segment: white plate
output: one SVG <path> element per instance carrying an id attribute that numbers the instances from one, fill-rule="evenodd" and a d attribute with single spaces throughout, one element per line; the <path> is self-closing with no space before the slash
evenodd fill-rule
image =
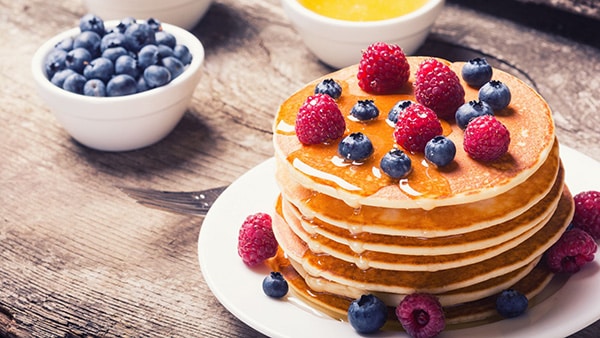
<path id="1" fill-rule="evenodd" d="M 349 324 L 312 312 L 292 297 L 282 300 L 272 299 L 263 294 L 261 285 L 264 276 L 269 273 L 268 267 L 249 269 L 237 254 L 237 237 L 240 226 L 247 215 L 257 212 L 271 213 L 279 190 L 274 180 L 274 160 L 270 159 L 249 171 L 238 179 L 219 197 L 204 220 L 200 233 L 198 245 L 199 263 L 206 282 L 219 301 L 233 314 L 248 325 L 266 335 L 276 337 L 360 337 Z M 533 338 L 564 337 L 578 331 L 600 319 L 600 253 L 595 261 L 576 274 L 557 292 L 541 303 L 528 310 L 526 314 L 520 317 L 469 328 L 445 331 L 438 337 L 488 337 L 524 337 Z M 572 149 L 562 146 L 561 154 L 566 170 L 566 181 L 573 194 L 585 190 L 600 190 L 600 163 Z M 406 337 L 402 332 L 381 332 L 374 337 Z"/>

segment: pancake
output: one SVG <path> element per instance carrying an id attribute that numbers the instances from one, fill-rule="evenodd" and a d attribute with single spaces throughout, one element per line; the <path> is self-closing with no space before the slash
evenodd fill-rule
<path id="1" fill-rule="evenodd" d="M 529 209 L 543 198 L 556 183 L 557 176 L 560 165 L 558 143 L 555 142 L 549 157 L 539 170 L 524 183 L 494 198 L 453 206 L 446 206 L 428 210 L 415 208 L 407 209 L 380 208 L 369 206 L 351 207 L 342 201 L 304 187 L 288 176 L 286 171 L 278 170 L 276 174 L 276 179 L 280 188 L 288 200 L 298 208 L 304 216 L 310 219 L 318 218 L 326 222 L 349 230 L 353 233 L 366 232 L 393 235 L 401 235 L 426 238 L 456 235 L 483 229 L 515 217 Z M 449 214 L 453 215 L 450 219 Z"/>
<path id="2" fill-rule="evenodd" d="M 280 105 L 274 124 L 274 138 L 275 155 L 282 165 L 280 170 L 285 170 L 296 181 L 307 188 L 339 199 L 354 207 L 361 205 L 395 208 L 415 208 L 430 209 L 440 206 L 462 204 L 490 198 L 507 191 L 525 181 L 545 162 L 554 142 L 554 125 L 549 106 L 537 93 L 522 81 L 500 70 L 494 70 L 494 78 L 508 85 L 512 94 L 511 104 L 495 116 L 509 129 L 517 132 L 512 132 L 508 153 L 499 160 L 490 164 L 472 160 L 464 151 L 458 151 L 452 168 L 438 170 L 429 166 L 421 154 L 409 154 L 413 164 L 413 171 L 400 185 L 381 173 L 378 167 L 379 159 L 394 146 L 391 127 L 385 122 L 385 116 L 394 104 L 401 100 L 414 100 L 413 85 L 415 71 L 424 58 L 408 57 L 412 71 L 408 82 L 397 94 L 383 95 L 372 95 L 364 92 L 359 88 L 356 76 L 356 66 L 351 66 L 330 74 L 309 84 L 292 95 Z M 378 119 L 367 124 L 353 121 L 346 117 L 346 133 L 361 131 L 371 139 L 375 153 L 361 165 L 350 164 L 352 171 L 345 165 L 337 165 L 337 143 L 304 146 L 298 141 L 293 128 L 299 107 L 309 95 L 313 94 L 314 86 L 324 78 L 333 78 L 341 84 L 343 94 L 337 101 L 343 114 L 347 115 L 357 100 L 373 99 L 381 113 Z M 454 122 L 443 122 L 444 134 L 453 141 L 458 149 L 463 148 L 462 131 Z M 466 101 L 477 99 L 477 90 L 463 83 Z M 455 71 L 461 72 L 462 63 L 449 64 Z"/>
<path id="3" fill-rule="evenodd" d="M 293 260 L 301 263 L 304 270 L 311 275 L 325 278 L 344 285 L 357 286 L 366 290 L 405 294 L 413 292 L 424 292 L 437 294 L 469 286 L 511 272 L 532 262 L 558 240 L 570 222 L 574 208 L 572 198 L 568 190 L 564 189 L 557 209 L 547 223 L 538 231 L 517 246 L 498 255 L 481 262 L 444 270 L 432 271 L 414 271 L 375 269 L 373 268 L 363 269 L 352 262 L 348 262 L 333 256 L 312 251 L 305 242 L 293 232 L 283 217 L 274 217 L 273 229 L 279 244 L 289 257 Z"/>
<path id="4" fill-rule="evenodd" d="M 512 98 L 508 107 L 494 113 L 496 118 L 509 129 L 511 141 L 507 153 L 495 162 L 482 162 L 471 159 L 463 149 L 463 132 L 454 121 L 441 121 L 443 134 L 455 143 L 457 150 L 454 160 L 446 167 L 436 167 L 425 160 L 423 154 L 406 152 L 412 162 L 412 170 L 404 179 L 391 179 L 379 167 L 379 161 L 385 153 L 398 146 L 392 135 L 394 129 L 386 120 L 387 112 L 400 100 L 414 100 L 414 72 L 425 57 L 408 57 L 412 73 L 407 84 L 393 94 L 377 95 L 364 92 L 358 87 L 357 66 L 345 68 L 309 83 L 282 103 L 274 120 L 275 178 L 281 192 L 275 206 L 272 228 L 280 248 L 277 256 L 268 262 L 273 270 L 282 272 L 296 296 L 337 318 L 345 318 L 351 301 L 371 292 L 390 307 L 390 326 L 399 325 L 392 311 L 406 295 L 417 292 L 428 293 L 437 297 L 443 306 L 447 324 L 456 325 L 496 318 L 495 298 L 503 289 L 514 288 L 527 295 L 530 300 L 542 291 L 554 276 L 544 264 L 543 255 L 562 235 L 571 221 L 574 210 L 573 199 L 566 185 L 551 110 L 541 96 L 523 82 L 495 68 L 493 77 L 510 87 Z M 371 141 L 375 152 L 362 163 L 345 163 L 337 153 L 338 140 L 324 144 L 302 145 L 295 134 L 294 124 L 299 108 L 308 96 L 313 95 L 315 85 L 323 79 L 335 79 L 342 87 L 342 95 L 336 101 L 346 120 L 345 135 L 362 131 Z M 372 100 L 381 112 L 377 119 L 360 123 L 347 117 L 357 100 Z M 466 101 L 477 100 L 478 90 L 462 82 Z M 458 74 L 463 64 L 441 60 Z"/>

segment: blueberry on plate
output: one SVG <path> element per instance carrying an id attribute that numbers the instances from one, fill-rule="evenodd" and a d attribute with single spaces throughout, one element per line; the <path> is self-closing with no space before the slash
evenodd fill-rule
<path id="1" fill-rule="evenodd" d="M 339 143 L 338 148 L 338 153 L 345 161 L 352 162 L 361 162 L 367 159 L 374 151 L 372 143 L 368 137 L 360 132 L 356 132 L 348 135 Z"/>
<path id="2" fill-rule="evenodd" d="M 400 149 L 395 148 L 391 150 L 383 156 L 380 162 L 380 167 L 383 172 L 392 178 L 397 179 L 405 177 L 411 172 L 412 166 L 412 162 L 410 158 L 405 152 Z"/>
<path id="3" fill-rule="evenodd" d="M 356 104 L 351 108 L 350 116 L 359 121 L 368 121 L 376 119 L 379 115 L 379 110 L 375 104 L 373 100 L 358 100 Z"/>
<path id="4" fill-rule="evenodd" d="M 491 106 L 485 101 L 472 100 L 465 103 L 458 108 L 455 114 L 455 119 L 459 127 L 463 130 L 466 128 L 468 123 L 473 119 L 480 116 L 487 115 L 493 115 L 494 112 Z"/>
<path id="5" fill-rule="evenodd" d="M 284 279 L 283 275 L 279 272 L 272 272 L 264 278 L 262 284 L 263 292 L 268 296 L 274 298 L 281 298 L 285 296 L 288 292 L 289 288 L 287 281 Z"/>
<path id="6" fill-rule="evenodd" d="M 316 85 L 314 90 L 314 94 L 326 94 L 334 99 L 338 99 L 342 93 L 342 89 L 339 83 L 332 79 L 328 78 L 323 80 Z"/>
<path id="7" fill-rule="evenodd" d="M 110 97 L 128 95 L 136 93 L 137 89 L 137 83 L 134 77 L 126 74 L 118 74 L 111 78 L 106 85 L 106 95 Z"/>
<path id="8" fill-rule="evenodd" d="M 498 111 L 503 109 L 508 106 L 511 100 L 511 94 L 510 90 L 507 85 L 502 82 L 498 80 L 491 80 L 480 88 L 478 95 L 480 101 L 484 101 L 490 105 L 494 111 Z"/>
<path id="9" fill-rule="evenodd" d="M 348 309 L 348 320 L 355 330 L 360 333 L 373 333 L 379 330 L 384 325 L 387 320 L 388 314 L 388 309 L 384 302 L 372 294 L 363 295 L 358 299 L 352 301 Z"/>
<path id="10" fill-rule="evenodd" d="M 452 162 L 456 154 L 456 148 L 455 144 L 451 140 L 444 136 L 439 135 L 435 137 L 428 141 L 425 147 L 424 153 L 427 160 L 432 163 L 439 167 L 445 166 Z"/>
<path id="11" fill-rule="evenodd" d="M 511 288 L 506 290 L 502 291 L 496 300 L 496 309 L 498 313 L 502 316 L 506 318 L 511 318 L 519 316 L 527 310 L 528 306 L 528 300 L 526 296 L 520 292 Z"/>
<path id="12" fill-rule="evenodd" d="M 461 75 L 464 81 L 469 85 L 476 88 L 480 87 L 486 83 L 491 80 L 493 74 L 493 70 L 485 58 L 475 58 L 470 60 L 464 64 L 461 70 Z"/>

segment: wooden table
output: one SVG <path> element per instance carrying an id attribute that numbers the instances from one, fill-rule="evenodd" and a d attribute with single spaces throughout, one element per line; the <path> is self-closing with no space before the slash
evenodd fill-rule
<path id="1" fill-rule="evenodd" d="M 36 48 L 46 39 L 73 25 L 86 12 L 79 1 L 0 0 L 0 337 L 73 337 L 110 336 L 139 337 L 241 337 L 262 336 L 231 315 L 214 297 L 204 281 L 198 263 L 196 246 L 203 218 L 167 213 L 138 205 L 115 187 L 121 185 L 176 190 L 197 190 L 227 184 L 272 155 L 271 122 L 277 105 L 302 84 L 330 71 L 307 50 L 285 16 L 277 0 L 217 0 L 202 21 L 193 31 L 205 45 L 206 55 L 202 78 L 188 113 L 170 136 L 150 148 L 125 153 L 109 153 L 86 149 L 70 139 L 35 92 L 29 61 Z M 572 36 L 559 29 L 576 20 L 571 15 L 548 24 L 558 30 L 540 31 L 507 10 L 494 16 L 483 8 L 472 9 L 466 1 L 450 1 L 420 53 L 452 58 L 486 55 L 497 65 L 516 72 L 536 86 L 553 107 L 559 141 L 600 161 L 600 83 L 598 79 L 600 51 L 594 41 L 577 38 L 597 33 L 597 23 Z M 600 337 L 600 321 L 573 336 Z M 544 15 L 527 14 L 543 22 Z"/>

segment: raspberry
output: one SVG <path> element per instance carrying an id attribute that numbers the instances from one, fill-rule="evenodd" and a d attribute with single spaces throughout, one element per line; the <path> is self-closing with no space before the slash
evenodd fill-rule
<path id="1" fill-rule="evenodd" d="M 446 65 L 435 59 L 429 59 L 424 61 L 420 64 L 416 73 L 415 82 L 415 97 L 418 102 L 430 108 L 442 119 L 451 120 L 454 116 L 456 111 L 465 101 L 465 92 L 457 75 Z"/>
<path id="2" fill-rule="evenodd" d="M 442 127 L 440 122 L 435 113 L 430 109 L 418 103 L 413 103 L 405 109 L 404 113 L 399 116 L 393 135 L 396 142 L 405 149 L 410 152 L 423 152 L 428 141 L 434 137 L 442 133 Z"/>
<path id="3" fill-rule="evenodd" d="M 298 138 L 300 142 L 306 145 L 324 143 L 341 137 L 344 133 L 346 125 L 344 118 L 335 100 L 328 95 L 324 94 L 317 94 L 309 96 L 300 108 L 296 119 L 295 130 Z"/>
<path id="4" fill-rule="evenodd" d="M 600 191 L 585 191 L 574 195 L 575 208 L 575 212 L 573 220 L 573 226 L 583 230 L 590 234 L 595 240 L 600 239 Z"/>
<path id="5" fill-rule="evenodd" d="M 415 293 L 406 296 L 395 309 L 396 315 L 403 327 L 411 337 L 418 338 L 429 338 L 438 335 L 445 327 L 445 319 L 442 307 L 438 299 L 430 294 L 420 293 Z"/>
<path id="6" fill-rule="evenodd" d="M 381 94 L 390 93 L 399 90 L 408 81 L 410 73 L 410 67 L 403 51 L 399 46 L 392 44 L 388 44 L 381 42 L 370 44 L 363 53 L 358 68 L 357 77 L 359 81 L 359 86 L 366 92 L 377 94 Z"/>
<path id="7" fill-rule="evenodd" d="M 507 152 L 510 141 L 510 133 L 506 127 L 492 115 L 484 115 L 474 118 L 467 126 L 464 133 L 464 143 L 463 147 L 470 157 L 476 160 L 481 161 L 488 162 L 497 160 Z"/>
<path id="8" fill-rule="evenodd" d="M 550 270 L 555 273 L 577 273 L 583 265 L 594 260 L 594 256 L 597 249 L 597 245 L 593 238 L 589 234 L 579 228 L 574 228 L 565 232 L 561 237 L 546 253 L 546 263 Z"/>
<path id="9" fill-rule="evenodd" d="M 250 266 L 254 266 L 275 255 L 278 249 L 278 244 L 275 238 L 272 228 L 272 220 L 269 214 L 263 213 L 258 213 L 247 216 L 240 229 L 238 239 L 238 252 L 244 263 Z"/>

